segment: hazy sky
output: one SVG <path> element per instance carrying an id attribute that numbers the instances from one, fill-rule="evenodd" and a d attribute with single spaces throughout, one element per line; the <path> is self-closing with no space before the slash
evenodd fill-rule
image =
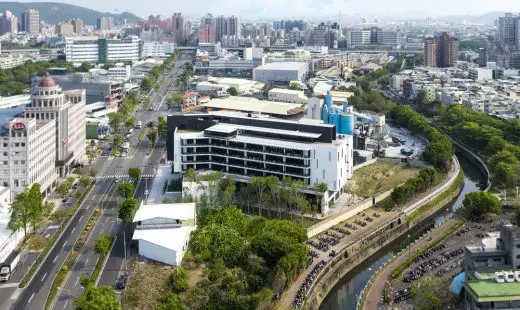
<path id="1" fill-rule="evenodd" d="M 189 15 L 201 15 L 208 11 L 214 14 L 233 14 L 250 18 L 259 17 L 278 17 L 282 16 L 291 17 L 315 17 L 323 15 L 337 15 L 340 9 L 343 15 L 362 14 L 379 15 L 383 16 L 392 15 L 406 16 L 408 12 L 412 16 L 416 13 L 425 16 L 453 15 L 466 14 L 480 14 L 492 11 L 507 11 L 520 12 L 520 0 L 63 0 L 63 2 L 78 5 L 105 12 L 113 12 L 116 8 L 120 11 L 129 11 L 141 17 L 145 17 L 152 14 L 170 15 L 174 12 L 182 12 Z M 22 2 L 32 2 L 28 1 L 22 0 Z"/>

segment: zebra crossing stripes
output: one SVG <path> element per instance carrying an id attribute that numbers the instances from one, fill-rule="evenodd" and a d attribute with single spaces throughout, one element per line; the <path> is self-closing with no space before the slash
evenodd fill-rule
<path id="1" fill-rule="evenodd" d="M 129 175 L 104 175 L 100 176 L 96 176 L 95 179 L 98 180 L 108 179 L 115 178 L 125 179 L 126 178 L 130 178 Z M 140 178 L 152 178 L 155 176 L 152 174 L 144 174 L 140 176 L 142 177 Z"/>

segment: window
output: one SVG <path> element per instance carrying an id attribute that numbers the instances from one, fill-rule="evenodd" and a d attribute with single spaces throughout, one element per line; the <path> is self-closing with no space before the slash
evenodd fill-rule
<path id="1" fill-rule="evenodd" d="M 325 179 L 325 169 L 323 169 L 322 172 L 322 178 Z"/>
<path id="2" fill-rule="evenodd" d="M 520 244 L 516 244 L 516 248 L 520 248 Z"/>
<path id="3" fill-rule="evenodd" d="M 14 164 L 17 165 L 18 165 L 19 161 L 18 160 L 14 160 Z"/>
<path id="4" fill-rule="evenodd" d="M 21 147 L 25 147 L 25 142 L 20 143 L 21 145 Z"/>
<path id="5" fill-rule="evenodd" d="M 492 260 L 495 262 L 501 262 L 502 260 L 502 258 L 493 258 Z"/>
<path id="6" fill-rule="evenodd" d="M 15 142 L 15 147 L 19 147 L 20 145 L 21 144 L 17 142 L 16 144 Z"/>
<path id="7" fill-rule="evenodd" d="M 520 255 L 518 255 L 517 254 L 516 259 L 520 259 Z"/>
<path id="8" fill-rule="evenodd" d="M 8 156 L 8 152 L 3 152 L 3 156 Z"/>
<path id="9" fill-rule="evenodd" d="M 22 160 L 19 162 L 23 165 L 25 165 L 26 161 L 25 163 L 25 160 Z"/>
<path id="10" fill-rule="evenodd" d="M 329 152 L 329 161 L 331 161 L 331 152 Z"/>
<path id="11" fill-rule="evenodd" d="M 318 170 L 319 166 L 318 168 L 318 162 L 320 161 L 316 160 L 316 167 Z"/>

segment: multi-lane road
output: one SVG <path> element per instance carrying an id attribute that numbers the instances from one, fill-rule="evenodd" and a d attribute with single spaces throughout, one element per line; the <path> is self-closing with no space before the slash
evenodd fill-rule
<path id="1" fill-rule="evenodd" d="M 122 199 L 117 196 L 116 176 L 126 175 L 129 167 L 139 167 L 146 179 L 142 178 L 138 184 L 134 197 L 139 200 L 144 198 L 144 193 L 152 184 L 153 178 L 147 177 L 155 175 L 157 166 L 164 151 L 163 144 L 157 144 L 152 153 L 148 155 L 148 140 L 138 142 L 137 137 L 140 131 L 136 130 L 133 135 L 129 156 L 124 158 L 102 157 L 92 164 L 99 176 L 92 189 L 75 215 L 70 220 L 68 225 L 47 257 L 42 263 L 29 285 L 23 289 L 16 288 L 16 283 L 9 284 L 0 286 L 0 296 L 5 297 L 0 300 L 0 309 L 43 309 L 45 305 L 53 280 L 87 223 L 96 208 L 101 208 L 102 212 L 96 222 L 86 243 L 79 252 L 75 263 L 68 274 L 59 291 L 53 309 L 73 309 L 72 300 L 83 292 L 79 278 L 84 274 L 91 274 L 98 260 L 98 256 L 94 251 L 95 238 L 106 233 L 116 237 L 114 245 L 100 278 L 99 285 L 114 285 L 123 265 L 124 260 L 125 246 L 131 238 L 131 230 L 117 219 L 117 203 Z M 170 76 L 179 76 L 184 62 L 190 59 L 183 56 L 166 76 L 158 92 L 152 91 L 152 105 L 159 107 L 154 111 L 139 111 L 135 113 L 136 121 L 142 121 L 144 126 L 152 121 L 156 121 L 159 116 L 165 114 L 165 99 L 175 90 Z M 7 294 L 2 294 L 4 289 L 9 290 Z M 124 243 L 123 234 L 128 239 Z M 123 233 L 123 227 L 128 229 Z"/>

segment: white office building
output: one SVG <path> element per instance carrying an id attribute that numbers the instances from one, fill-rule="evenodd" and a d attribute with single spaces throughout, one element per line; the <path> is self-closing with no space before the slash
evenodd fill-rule
<path id="1" fill-rule="evenodd" d="M 164 58 L 174 53 L 175 45 L 174 43 L 162 42 L 144 42 L 143 45 L 143 50 L 142 54 L 143 58 Z"/>
<path id="2" fill-rule="evenodd" d="M 366 45 L 371 43 L 371 31 L 369 30 L 351 30 L 346 32 L 347 46 L 349 47 L 353 47 L 361 45 Z"/>
<path id="3" fill-rule="evenodd" d="M 86 112 L 85 110 L 86 94 L 84 89 L 64 91 L 55 82 L 51 76 L 46 74 L 39 82 L 33 86 L 31 97 L 31 104 L 25 108 L 25 117 L 39 121 L 45 121 L 55 124 L 56 128 L 56 136 L 54 140 L 55 162 L 56 172 L 62 177 L 68 175 L 71 169 L 74 164 L 83 162 L 85 154 L 86 127 L 85 118 Z"/>
<path id="4" fill-rule="evenodd" d="M 126 81 L 130 80 L 131 74 L 131 66 L 122 64 L 118 64 L 114 67 L 112 67 L 108 69 L 108 75 L 111 80 L 119 80 Z"/>
<path id="5" fill-rule="evenodd" d="M 173 161 L 173 173 L 185 173 L 190 167 L 200 171 L 209 170 L 222 172 L 234 176 L 238 181 L 247 182 L 251 176 L 275 176 L 279 178 L 288 177 L 312 185 L 326 183 L 328 187 L 327 198 L 320 208 L 322 213 L 326 213 L 328 209 L 328 201 L 337 199 L 344 190 L 348 179 L 352 176 L 353 154 L 353 138 L 349 135 L 336 136 L 335 125 L 279 120 L 254 118 L 217 114 L 187 114 L 168 117 L 168 127 L 174 130 L 168 142 L 168 159 Z"/>
<path id="6" fill-rule="evenodd" d="M 283 89 L 279 88 L 275 88 L 268 91 L 268 100 L 273 101 L 288 103 L 307 104 L 308 99 L 304 92 L 305 91 L 297 90 Z"/>
<path id="7" fill-rule="evenodd" d="M 65 37 L 65 54 L 67 62 L 81 63 L 86 62 L 104 63 L 122 61 L 137 61 L 142 59 L 142 42 L 137 36 L 132 36 L 125 38 L 109 38 L 87 37 Z"/>
<path id="8" fill-rule="evenodd" d="M 8 228 L 8 224 L 10 219 L 9 208 L 11 204 L 11 193 L 8 187 L 4 187 L 0 186 L 0 262 L 4 262 L 7 257 L 11 254 L 11 252 L 17 248 L 19 244 L 23 239 L 24 235 L 23 230 L 19 230 L 14 232 Z"/>
<path id="9" fill-rule="evenodd" d="M 17 194 L 24 191 L 25 187 L 35 183 L 40 183 L 43 193 L 49 193 L 54 183 L 58 176 L 55 169 L 56 155 L 56 122 L 23 118 L 23 109 L 2 109 L 0 113 L 0 185 L 9 188 L 13 199 Z"/>

